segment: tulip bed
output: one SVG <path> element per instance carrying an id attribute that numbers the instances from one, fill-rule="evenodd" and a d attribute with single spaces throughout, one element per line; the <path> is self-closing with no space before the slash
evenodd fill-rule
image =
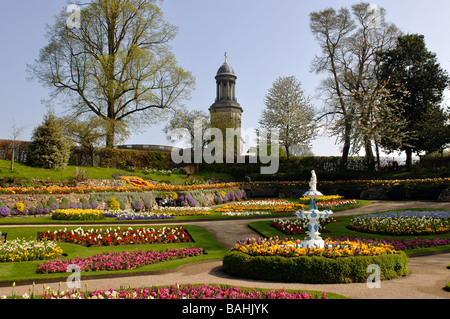
<path id="1" fill-rule="evenodd" d="M 223 269 L 226 273 L 244 278 L 282 282 L 295 282 L 319 284 L 326 283 L 335 283 L 366 282 L 369 275 L 367 271 L 369 265 L 375 264 L 380 266 L 382 280 L 408 275 L 409 271 L 408 267 L 409 259 L 404 252 L 395 250 L 392 246 L 382 243 L 367 243 L 360 241 L 350 241 L 346 240 L 340 241 L 326 240 L 325 248 L 321 249 L 299 248 L 300 240 L 272 238 L 269 239 L 250 239 L 236 244 L 235 248 L 227 253 L 223 260 Z"/>
<path id="2" fill-rule="evenodd" d="M 135 269 L 146 265 L 158 263 L 166 261 L 179 259 L 198 256 L 202 255 L 204 252 L 202 248 L 194 248 L 190 249 L 175 249 L 163 251 L 144 251 L 136 250 L 133 252 L 110 252 L 82 258 L 78 257 L 74 259 L 49 261 L 41 264 L 37 267 L 36 272 L 38 274 L 61 273 L 65 273 L 70 265 L 78 265 L 80 272 L 110 271 Z"/>
<path id="3" fill-rule="evenodd" d="M 269 290 L 243 289 L 239 287 L 231 287 L 215 285 L 184 285 L 175 285 L 166 287 L 138 288 L 123 290 L 117 290 L 113 289 L 105 290 L 98 290 L 91 292 L 69 291 L 55 291 L 49 288 L 42 297 L 44 299 L 194 299 L 251 299 L 255 300 L 288 299 L 327 299 L 327 294 L 323 292 L 321 295 L 315 296 L 306 292 L 295 291 L 291 292 L 284 290 Z"/>
<path id="4" fill-rule="evenodd" d="M 355 236 L 340 236 L 338 237 L 333 237 L 332 240 L 335 241 L 359 241 L 367 243 L 381 243 L 386 244 L 392 246 L 396 250 L 409 250 L 425 248 L 430 248 L 440 246 L 450 245 L 450 238 L 439 238 L 429 239 L 417 238 L 419 237 L 409 239 L 403 238 L 385 238 L 381 239 L 371 238 L 366 238 Z"/>
<path id="5" fill-rule="evenodd" d="M 101 220 L 105 218 L 104 211 L 100 210 L 88 209 L 66 209 L 62 210 L 56 210 L 52 212 L 52 220 L 74 220 L 78 221 L 93 220 Z"/>
<path id="6" fill-rule="evenodd" d="M 136 212 L 132 210 L 110 210 L 103 213 L 104 217 L 111 217 L 116 219 L 117 220 L 161 220 L 174 219 L 176 218 L 166 213 L 146 212 Z"/>
<path id="7" fill-rule="evenodd" d="M 233 204 L 225 205 L 215 210 L 217 212 L 222 212 L 226 213 L 233 212 L 260 211 L 288 212 L 294 212 L 298 210 L 304 210 L 306 205 L 292 203 L 287 200 L 249 200 L 251 201 L 238 202 Z"/>
<path id="8" fill-rule="evenodd" d="M 287 235 L 298 235 L 305 234 L 308 228 L 308 222 L 306 219 L 286 220 L 279 219 L 271 221 L 271 226 L 278 230 Z M 319 219 L 319 233 L 327 233 L 326 226 L 331 223 L 337 222 L 340 220 L 329 217 L 325 219 Z"/>
<path id="9" fill-rule="evenodd" d="M 377 214 L 372 214 L 354 217 L 351 221 L 349 227 L 354 230 L 362 232 L 387 235 L 402 236 L 409 236 L 432 235 L 446 233 L 450 232 L 450 211 L 404 211 L 400 212 L 388 212 Z"/>
<path id="10" fill-rule="evenodd" d="M 192 239 L 183 227 L 178 227 L 172 228 L 168 227 L 156 228 L 143 228 L 136 230 L 130 227 L 123 230 L 119 228 L 95 229 L 85 230 L 81 227 L 74 230 L 69 230 L 65 229 L 61 230 L 42 232 L 38 233 L 38 240 L 46 241 L 56 241 L 77 244 L 84 246 L 102 246 L 125 245 L 147 244 L 160 243 L 185 243 L 192 242 Z"/>
<path id="11" fill-rule="evenodd" d="M 330 258 L 334 258 L 356 256 L 376 256 L 384 254 L 397 254 L 398 252 L 391 246 L 384 243 L 378 242 L 348 241 L 350 240 L 334 241 L 329 239 L 325 240 L 325 248 L 300 248 L 301 241 L 293 239 L 281 239 L 277 237 L 273 238 L 248 239 L 236 243 L 234 250 L 242 252 L 250 256 L 276 256 L 289 257 L 312 256 L 320 256 Z"/>
<path id="12" fill-rule="evenodd" d="M 164 214 L 170 216 L 209 216 L 211 213 L 212 209 L 209 207 L 159 207 L 152 210 L 153 214 L 154 213 Z"/>

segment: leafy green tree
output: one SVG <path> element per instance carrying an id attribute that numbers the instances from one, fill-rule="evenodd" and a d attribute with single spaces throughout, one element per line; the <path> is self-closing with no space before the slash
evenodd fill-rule
<path id="1" fill-rule="evenodd" d="M 63 128 L 61 124 L 61 120 L 56 117 L 52 111 L 49 111 L 44 117 L 42 124 L 35 128 L 29 148 L 27 160 L 28 164 L 35 167 L 50 169 L 64 169 L 69 161 L 71 144 L 65 137 Z"/>
<path id="2" fill-rule="evenodd" d="M 156 1 L 142 0 L 93 0 L 82 7 L 81 14 L 80 28 L 70 29 L 67 25 L 68 14 L 65 10 L 57 17 L 54 25 L 49 26 L 47 35 L 49 42 L 40 52 L 40 56 L 29 68 L 30 73 L 47 87 L 52 89 L 51 98 L 60 98 L 73 112 L 75 116 L 88 113 L 109 122 L 106 138 L 106 148 L 115 147 L 115 135 L 118 122 L 124 122 L 130 128 L 158 123 L 165 114 L 164 110 L 177 105 L 182 100 L 188 98 L 195 81 L 191 73 L 184 70 L 178 65 L 169 45 L 177 33 L 177 28 L 163 20 L 163 14 Z"/>
<path id="3" fill-rule="evenodd" d="M 317 134 L 317 127 L 315 121 L 315 111 L 309 99 L 305 95 L 300 82 L 293 76 L 288 77 L 280 77 L 273 83 L 273 87 L 271 88 L 265 98 L 265 103 L 266 107 L 263 111 L 259 122 L 260 126 L 270 132 L 272 128 L 279 129 L 280 146 L 284 147 L 286 154 L 288 172 L 290 172 L 290 157 L 292 149 L 297 146 L 309 145 L 311 141 Z"/>
<path id="4" fill-rule="evenodd" d="M 395 98 L 401 110 L 400 116 L 406 120 L 406 131 L 410 133 L 401 139 L 393 140 L 386 135 L 382 141 L 383 146 L 392 151 L 399 150 L 405 152 L 407 157 L 406 165 L 411 168 L 413 152 L 419 153 L 423 151 L 432 152 L 439 149 L 448 142 L 448 117 L 441 108 L 444 92 L 450 83 L 450 79 L 447 73 L 439 64 L 435 53 L 430 52 L 426 47 L 424 35 L 410 34 L 398 38 L 398 43 L 396 47 L 380 54 L 381 63 L 380 76 L 387 80 L 387 88 Z"/>

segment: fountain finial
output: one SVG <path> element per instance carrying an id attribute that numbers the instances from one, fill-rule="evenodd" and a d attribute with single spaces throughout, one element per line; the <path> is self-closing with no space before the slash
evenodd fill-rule
<path id="1" fill-rule="evenodd" d="M 310 191 L 317 191 L 317 177 L 315 171 L 316 170 L 313 170 L 311 171 L 312 175 L 311 179 L 309 183 L 310 189 Z"/>

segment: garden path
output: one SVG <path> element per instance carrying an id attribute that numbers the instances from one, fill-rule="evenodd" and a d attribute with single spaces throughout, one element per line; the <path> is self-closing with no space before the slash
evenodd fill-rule
<path id="1" fill-rule="evenodd" d="M 340 294 L 355 299 L 450 299 L 450 292 L 444 290 L 445 283 L 450 281 L 450 270 L 446 268 L 450 263 L 450 253 L 417 257 L 411 257 L 410 262 L 410 275 L 406 277 L 382 282 L 381 288 L 369 289 L 366 284 L 293 284 L 244 279 L 232 277 L 221 271 L 222 260 L 211 260 L 182 266 L 174 270 L 159 272 L 151 275 L 122 277 L 82 280 L 82 287 L 87 284 L 89 290 L 127 287 L 156 286 L 164 285 L 206 283 L 225 284 L 258 288 L 281 289 L 313 290 Z M 204 227 L 221 243 L 228 248 L 234 247 L 235 241 L 249 237 L 255 237 L 259 235 L 248 227 L 249 220 L 234 220 L 220 221 L 197 221 L 191 223 Z M 450 203 L 426 202 L 414 201 L 402 202 L 374 201 L 372 204 L 351 210 L 337 212 L 336 216 L 370 213 L 394 209 L 425 208 L 450 209 Z M 16 286 L 15 290 L 17 294 L 28 293 L 31 286 Z M 0 296 L 11 294 L 11 287 L 0 288 Z M 50 283 L 45 286 L 58 290 L 59 283 Z M 36 285 L 35 293 L 42 293 L 42 284 Z"/>

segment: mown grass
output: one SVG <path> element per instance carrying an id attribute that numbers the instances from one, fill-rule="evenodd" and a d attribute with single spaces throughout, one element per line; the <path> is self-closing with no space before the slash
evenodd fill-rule
<path id="1" fill-rule="evenodd" d="M 326 226 L 327 233 L 322 233 L 321 238 L 330 238 L 348 236 L 346 237 L 357 236 L 361 238 L 386 239 L 386 238 L 393 239 L 411 239 L 418 238 L 431 240 L 437 238 L 447 239 L 450 238 L 450 233 L 431 236 L 390 236 L 366 233 L 359 232 L 348 228 L 351 220 L 354 216 L 340 216 L 336 217 L 339 221 L 334 223 L 331 223 Z M 268 238 L 273 237 L 278 237 L 283 238 L 287 237 L 297 239 L 304 240 L 307 235 L 287 235 L 271 226 L 272 219 L 265 221 L 250 222 L 248 226 L 261 235 Z M 446 245 L 444 246 L 439 246 L 427 248 L 413 249 L 404 252 L 409 255 L 426 253 L 450 251 L 450 245 Z M 418 210 L 424 210 L 422 209 L 415 209 Z M 410 210 L 415 210 L 413 209 L 407 209 Z"/>
<path id="2" fill-rule="evenodd" d="M 167 249 L 188 248 L 203 248 L 207 254 L 200 256 L 148 265 L 137 269 L 117 271 L 104 271 L 83 273 L 82 276 L 93 276 L 117 274 L 136 273 L 174 269 L 184 264 L 206 260 L 221 259 L 228 250 L 216 240 L 212 236 L 207 230 L 202 227 L 190 225 L 182 226 L 191 236 L 194 242 L 190 243 L 160 244 L 131 245 L 92 247 L 85 247 L 77 244 L 61 243 L 58 244 L 63 250 L 65 256 L 59 259 L 63 260 L 70 258 L 91 256 L 102 253 L 111 252 L 133 251 L 137 249 L 144 250 L 162 251 Z M 36 267 L 45 261 L 30 261 L 28 262 L 12 262 L 0 263 L 0 282 L 5 283 L 10 283 L 24 281 L 34 281 L 59 278 L 65 281 L 70 274 L 35 274 Z M 7 240 L 12 240 L 15 238 L 36 239 L 38 232 L 52 231 L 60 229 L 62 227 L 14 227 L 7 229 Z M 64 227 L 68 230 L 79 228 L 77 227 Z M 97 228 L 97 227 L 82 227 L 86 229 Z M 158 226 L 150 226 L 154 229 Z M 120 226 L 122 229 L 127 226 Z M 106 227 L 98 227 L 105 229 Z M 140 227 L 132 227 L 139 229 Z"/>
<path id="3" fill-rule="evenodd" d="M 189 176 L 185 173 L 173 173 L 151 172 L 146 172 L 142 170 L 124 170 L 108 168 L 90 167 L 78 167 L 87 171 L 89 179 L 106 180 L 112 180 L 115 173 L 138 176 L 161 183 L 182 184 L 197 182 L 201 182 L 211 178 L 218 179 L 225 182 L 231 182 L 233 178 L 229 175 L 224 173 L 217 173 L 201 172 L 198 174 Z M 14 170 L 10 171 L 10 161 L 0 160 L 0 178 L 11 178 L 19 180 L 23 183 L 32 183 L 33 179 L 38 180 L 61 181 L 70 181 L 75 177 L 74 172 L 77 166 L 68 166 L 64 169 L 45 169 L 32 167 L 24 163 L 15 162 L 14 166 Z"/>

